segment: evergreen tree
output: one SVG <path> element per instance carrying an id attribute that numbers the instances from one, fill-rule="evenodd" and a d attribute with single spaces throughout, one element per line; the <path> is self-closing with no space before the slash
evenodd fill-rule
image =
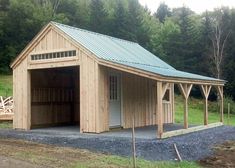
<path id="1" fill-rule="evenodd" d="M 106 24 L 107 26 L 107 13 L 104 7 L 103 1 L 101 0 L 91 0 L 90 7 L 90 30 L 101 33 L 105 33 L 107 29 Z"/>
<path id="2" fill-rule="evenodd" d="M 161 3 L 160 4 L 158 8 L 156 13 L 154 14 L 156 18 L 158 18 L 161 23 L 164 23 L 166 18 L 166 17 L 170 17 L 171 16 L 171 12 L 169 7 L 163 2 Z"/>
<path id="3" fill-rule="evenodd" d="M 198 27 L 197 23 L 196 18 L 194 18 L 189 9 L 185 7 L 181 7 L 181 11 L 179 14 L 179 18 L 178 23 L 180 28 L 180 32 L 179 36 L 175 37 L 175 52 L 177 53 L 177 57 L 175 59 L 176 68 L 192 72 L 197 72 L 197 70 L 195 66 L 195 62 L 198 62 L 197 58 L 198 54 L 199 54 L 197 50 L 198 34 Z"/>
<path id="4" fill-rule="evenodd" d="M 127 20 L 127 13 L 121 0 L 118 0 L 117 5 L 117 6 L 114 10 L 113 27 L 114 28 L 113 33 L 114 36 L 119 38 L 126 39 L 128 40 L 128 36 L 127 25 L 128 21 Z"/>
<path id="5" fill-rule="evenodd" d="M 140 4 L 138 2 L 138 0 L 129 0 L 128 3 L 128 18 L 127 29 L 129 33 L 128 34 L 128 38 L 129 40 L 137 42 L 138 30 L 141 24 L 140 6 Z"/>

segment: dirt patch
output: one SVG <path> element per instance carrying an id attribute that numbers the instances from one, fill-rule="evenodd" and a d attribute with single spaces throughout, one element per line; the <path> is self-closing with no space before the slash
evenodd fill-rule
<path id="1" fill-rule="evenodd" d="M 12 158 L 8 157 L 0 156 L 0 163 L 1 163 L 0 167 L 3 168 L 23 168 L 21 167 L 26 168 L 41 168 L 41 167 L 27 162 L 20 160 L 19 160 Z"/>
<path id="2" fill-rule="evenodd" d="M 80 163 L 79 165 L 87 164 L 88 161 L 88 163 L 93 159 L 101 156 L 103 154 L 93 153 L 85 150 L 81 150 L 64 147 L 57 147 L 49 145 L 40 144 L 26 141 L 9 139 L 0 139 L 0 161 L 2 164 L 2 160 L 5 160 L 5 167 L 9 167 L 8 164 L 11 167 L 16 167 L 13 165 L 19 165 L 19 167 L 36 167 L 34 168 L 43 167 L 53 167 L 57 168 L 68 167 L 72 167 L 77 164 Z"/>
<path id="3" fill-rule="evenodd" d="M 235 166 L 235 141 L 231 141 L 215 147 L 215 154 L 212 156 L 208 157 L 204 159 L 199 162 L 203 167 L 212 168 L 222 168 L 220 167 L 227 168 L 234 168 Z"/>

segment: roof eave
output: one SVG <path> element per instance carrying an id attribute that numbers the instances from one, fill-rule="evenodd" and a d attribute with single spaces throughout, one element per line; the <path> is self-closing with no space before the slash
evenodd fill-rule
<path id="1" fill-rule="evenodd" d="M 128 72 L 130 72 L 131 69 L 133 73 L 134 71 L 136 72 L 132 74 L 134 74 L 152 79 L 164 82 L 177 83 L 189 83 L 198 84 L 215 85 L 221 85 L 223 86 L 226 82 L 227 81 L 221 80 L 210 80 L 198 79 L 186 78 L 178 77 L 166 76 L 159 74 L 147 71 L 137 68 L 132 67 L 127 65 L 124 65 L 120 63 L 109 61 L 111 60 L 99 59 L 99 64 L 102 65 L 110 67 L 116 69 Z M 141 73 L 142 71 L 142 75 Z"/>

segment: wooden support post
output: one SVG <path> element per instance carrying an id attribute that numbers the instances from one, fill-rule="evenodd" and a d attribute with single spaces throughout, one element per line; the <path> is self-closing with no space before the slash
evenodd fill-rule
<path id="1" fill-rule="evenodd" d="M 132 114 L 132 148 L 133 162 L 133 168 L 136 168 L 136 155 L 135 140 L 135 115 L 133 111 Z"/>
<path id="2" fill-rule="evenodd" d="M 204 98 L 204 125 L 208 125 L 208 99 L 211 88 L 211 85 L 200 85 L 201 91 Z"/>
<path id="3" fill-rule="evenodd" d="M 183 95 L 184 99 L 184 128 L 187 129 L 188 127 L 188 98 L 193 85 L 194 84 L 181 84 L 181 83 L 178 85 L 182 95 Z"/>
<path id="4" fill-rule="evenodd" d="M 226 124 L 230 125 L 230 103 L 228 103 L 228 113 L 227 111 L 228 115 L 228 123 Z"/>
<path id="5" fill-rule="evenodd" d="M 171 104 L 172 108 L 172 111 L 171 109 L 172 113 L 172 123 L 175 123 L 175 107 L 174 100 L 175 102 L 174 98 L 175 100 L 174 93 L 174 84 L 172 84 L 171 87 L 171 100 L 172 106 Z"/>
<path id="6" fill-rule="evenodd" d="M 204 101 L 204 125 L 208 125 L 208 100 L 207 97 Z"/>
<path id="7" fill-rule="evenodd" d="M 162 137 L 163 131 L 163 121 L 162 106 L 162 82 L 159 82 L 158 80 L 157 85 L 157 106 L 156 110 L 157 108 L 157 112 L 158 116 L 157 114 L 158 128 L 157 137 L 160 138 Z"/>
<path id="8" fill-rule="evenodd" d="M 216 88 L 219 94 L 220 98 L 220 122 L 224 123 L 222 122 L 224 122 L 223 111 L 223 86 L 217 86 Z"/>
<path id="9" fill-rule="evenodd" d="M 220 104 L 221 102 L 220 111 L 220 122 L 224 123 L 222 122 L 224 122 L 223 109 L 223 92 L 222 90 L 221 100 Z"/>
<path id="10" fill-rule="evenodd" d="M 188 127 L 188 98 L 185 98 L 184 103 L 184 128 L 187 129 Z"/>

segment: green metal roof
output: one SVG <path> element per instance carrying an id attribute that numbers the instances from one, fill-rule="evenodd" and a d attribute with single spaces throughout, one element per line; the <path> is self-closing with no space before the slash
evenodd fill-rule
<path id="1" fill-rule="evenodd" d="M 77 28 L 62 24 L 54 22 L 51 23 L 54 25 L 66 34 L 89 50 L 101 59 L 131 67 L 150 72 L 164 76 L 171 77 L 186 78 L 191 79 L 202 80 L 223 81 L 218 79 L 204 76 L 185 72 L 177 70 L 165 62 L 160 59 L 156 56 L 142 47 L 137 43 L 132 42 L 120 39 L 105 35 Z"/>

